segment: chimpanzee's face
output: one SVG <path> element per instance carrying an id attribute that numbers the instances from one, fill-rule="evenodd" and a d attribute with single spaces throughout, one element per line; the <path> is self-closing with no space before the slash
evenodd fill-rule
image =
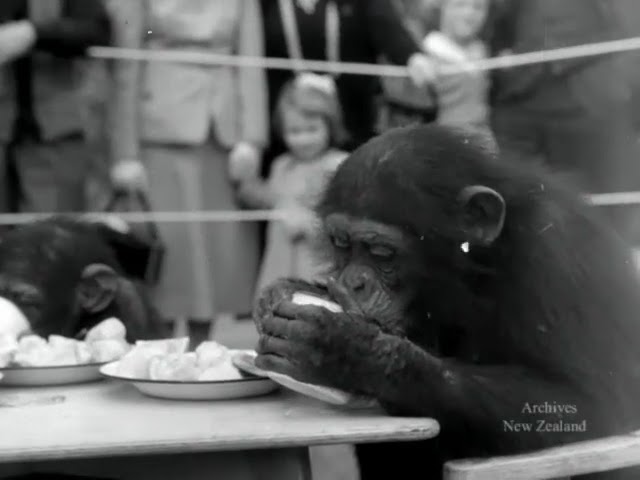
<path id="1" fill-rule="evenodd" d="M 94 277 L 97 269 L 101 270 L 101 275 L 113 275 L 113 282 L 117 282 L 117 275 L 106 265 L 93 265 L 90 270 L 85 270 L 79 279 L 71 271 L 67 272 L 57 267 L 53 262 L 49 265 L 50 273 L 39 276 L 37 272 L 40 268 L 32 267 L 33 274 L 29 275 L 29 262 L 3 262 L 0 255 L 0 299 L 8 302 L 24 315 L 34 333 L 45 336 L 55 334 L 72 337 L 80 329 L 87 318 L 101 310 L 107 309 L 115 300 L 115 286 L 112 293 L 100 293 L 98 284 Z M 98 304 L 88 300 L 89 296 L 97 296 L 104 295 L 98 308 L 91 307 L 89 303 Z"/>
<path id="2" fill-rule="evenodd" d="M 411 258 L 409 241 L 404 233 L 396 227 L 368 220 L 352 218 L 346 214 L 334 213 L 325 218 L 324 229 L 330 244 L 333 268 L 331 274 L 350 292 L 352 297 L 360 306 L 365 316 L 379 323 L 383 328 L 391 333 L 402 333 L 404 329 L 403 323 L 406 318 L 406 310 L 416 294 L 409 286 L 413 284 L 408 277 L 410 272 L 405 267 L 407 259 Z"/>
<path id="3" fill-rule="evenodd" d="M 0 306 L 5 305 L 8 311 L 19 312 L 29 322 L 32 332 L 44 336 L 55 334 L 72 337 L 108 316 L 117 316 L 126 326 L 131 338 L 146 336 L 145 328 L 149 323 L 152 310 L 135 284 L 118 273 L 112 251 L 92 229 L 68 222 L 53 220 L 22 226 L 4 235 L 0 241 Z"/>
<path id="4" fill-rule="evenodd" d="M 22 279 L 0 274 L 0 300 L 6 309 L 14 312 L 14 317 L 16 309 L 23 316 L 30 326 L 30 330 L 40 330 L 38 327 L 42 325 L 43 316 L 46 304 L 51 302 L 47 300 L 42 288 Z"/>

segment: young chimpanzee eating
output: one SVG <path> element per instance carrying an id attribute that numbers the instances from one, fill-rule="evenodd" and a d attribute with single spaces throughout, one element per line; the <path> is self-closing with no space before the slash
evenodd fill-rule
<path id="1" fill-rule="evenodd" d="M 420 126 L 390 131 L 359 148 L 340 166 L 317 210 L 323 226 L 320 236 L 332 265 L 326 294 L 342 306 L 342 314 L 318 306 L 293 304 L 291 294 L 297 291 L 322 291 L 320 287 L 295 280 L 281 280 L 263 291 L 253 313 L 260 333 L 256 365 L 302 380 L 373 397 L 391 414 L 434 417 L 442 424 L 439 437 L 427 442 L 361 446 L 358 450 L 362 479 L 380 478 L 389 463 L 419 470 L 423 479 L 441 478 L 443 462 L 453 459 L 517 453 L 640 429 L 640 284 L 630 249 L 577 193 L 537 167 L 501 159 L 465 133 L 436 126 Z M 614 478 L 616 472 L 597 478 Z"/>
<path id="2" fill-rule="evenodd" d="M 158 334 L 158 322 L 157 315 L 141 289 L 133 279 L 127 277 L 118 262 L 113 248 L 96 224 L 56 217 L 49 219 L 22 225 L 6 232 L 0 238 L 0 298 L 13 303 L 29 322 L 32 332 L 42 336 L 54 334 L 70 337 L 81 336 L 83 332 L 107 318 L 116 316 L 126 326 L 128 341 L 146 338 L 155 338 Z"/>

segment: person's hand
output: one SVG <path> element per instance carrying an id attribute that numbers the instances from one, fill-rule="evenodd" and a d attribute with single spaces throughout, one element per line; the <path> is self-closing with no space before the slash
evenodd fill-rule
<path id="1" fill-rule="evenodd" d="M 259 175 L 261 156 L 259 150 L 254 146 L 246 142 L 239 142 L 231 151 L 229 157 L 229 176 L 232 182 L 240 182 L 249 178 L 255 178 Z"/>
<path id="2" fill-rule="evenodd" d="M 357 305 L 337 283 L 331 280 L 328 284 L 330 296 L 343 307 L 343 313 L 334 313 L 320 306 L 294 304 L 288 297 L 267 291 L 263 295 L 278 300 L 271 303 L 271 309 L 261 309 L 262 318 L 258 319 L 261 327 L 255 365 L 261 369 L 287 375 L 299 381 L 341 389 L 348 392 L 370 394 L 375 392 L 380 373 L 376 367 L 376 357 L 382 353 L 374 350 L 382 332 L 374 323 L 366 321 Z"/>
<path id="3" fill-rule="evenodd" d="M 436 62 L 427 55 L 423 53 L 414 53 L 409 59 L 407 66 L 411 80 L 418 87 L 422 87 L 431 83 L 435 82 L 438 77 L 437 65 Z"/>
<path id="4" fill-rule="evenodd" d="M 30 51 L 36 41 L 36 34 L 35 29 L 32 23 L 26 20 L 10 22 L 0 25 L 0 65 L 6 63 L 10 62 Z"/>
<path id="5" fill-rule="evenodd" d="M 115 188 L 126 191 L 139 191 L 146 192 L 148 189 L 148 178 L 145 166 L 139 160 L 129 159 L 127 160 L 121 160 L 114 164 L 110 173 L 112 183 Z"/>

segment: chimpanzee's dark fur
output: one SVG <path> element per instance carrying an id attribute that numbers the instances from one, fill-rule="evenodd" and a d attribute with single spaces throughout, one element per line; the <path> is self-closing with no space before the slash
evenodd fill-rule
<path id="1" fill-rule="evenodd" d="M 361 446 L 358 450 L 363 479 L 380 478 L 385 467 L 417 469 L 421 478 L 438 478 L 445 460 L 517 453 L 640 429 L 640 284 L 630 250 L 575 192 L 536 167 L 516 164 L 484 150 L 467 134 L 432 125 L 395 130 L 370 141 L 352 154 L 337 171 L 318 210 L 322 220 L 335 212 L 397 227 L 409 242 L 410 253 L 385 266 L 400 276 L 391 298 L 409 297 L 401 333 L 376 319 L 375 311 L 353 309 L 338 315 L 317 307 L 299 307 L 286 302 L 287 295 L 302 283 L 282 280 L 266 290 L 254 313 L 261 333 L 257 364 L 306 380 L 374 396 L 392 414 L 435 417 L 442 425 L 439 438 L 421 443 Z M 468 253 L 462 245 L 470 239 L 460 228 L 458 194 L 468 185 L 484 185 L 499 193 L 506 203 L 506 218 L 499 237 L 486 246 L 470 243 Z M 367 260 L 350 251 L 327 246 L 326 251 L 334 261 L 334 275 Z M 541 420 L 580 426 L 586 420 L 585 431 L 537 432 Z M 531 432 L 510 432 L 506 422 L 532 425 Z M 637 472 L 628 478 L 640 478 Z"/>
<path id="2" fill-rule="evenodd" d="M 127 328 L 129 340 L 155 337 L 158 333 L 158 318 L 142 288 L 126 277 L 117 261 L 113 250 L 93 224 L 76 221 L 62 217 L 54 218 L 22 225 L 5 232 L 0 239 L 0 295 L 13 301 L 25 313 L 35 333 L 45 336 L 52 334 L 75 336 L 106 318 L 114 316 L 120 319 Z M 76 299 L 78 286 L 84 269 L 91 264 L 102 264 L 113 270 L 118 277 L 117 294 L 106 308 L 90 313 L 78 308 Z"/>

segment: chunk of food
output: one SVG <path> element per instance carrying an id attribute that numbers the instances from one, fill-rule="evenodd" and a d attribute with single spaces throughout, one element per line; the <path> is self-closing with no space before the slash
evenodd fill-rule
<path id="1" fill-rule="evenodd" d="M 115 339 L 124 340 L 126 337 L 126 328 L 120 320 L 114 317 L 106 319 L 90 329 L 85 338 L 85 341 L 90 343 L 95 341 Z"/>
<path id="2" fill-rule="evenodd" d="M 230 354 L 228 348 L 214 341 L 204 341 L 196 348 L 195 352 L 197 359 L 198 366 L 203 369 L 214 367 L 221 365 L 225 362 L 229 362 L 229 358 Z"/>
<path id="3" fill-rule="evenodd" d="M 13 358 L 18 349 L 18 342 L 13 334 L 0 334 L 0 368 L 4 368 L 8 366 L 13 360 Z"/>
<path id="4" fill-rule="evenodd" d="M 243 378 L 241 371 L 235 367 L 232 361 L 232 350 L 214 341 L 203 342 L 192 352 L 187 352 L 189 338 L 145 341 L 140 341 L 119 360 L 116 370 L 117 375 L 127 378 L 138 379 L 149 379 L 159 381 L 214 381 L 231 380 Z"/>
<path id="5" fill-rule="evenodd" d="M 55 335 L 51 335 L 48 340 L 48 347 L 50 356 L 48 365 L 53 366 L 75 365 L 78 364 L 77 353 L 77 344 L 79 343 L 77 340 Z"/>
<path id="6" fill-rule="evenodd" d="M 338 313 L 342 312 L 342 308 L 336 303 L 329 300 L 316 295 L 310 294 L 303 292 L 296 292 L 292 297 L 292 302 L 297 304 L 304 305 L 314 305 L 319 306 L 325 308 L 331 312 Z"/>
<path id="7" fill-rule="evenodd" d="M 196 379 L 199 374 L 197 363 L 197 355 L 193 352 L 181 354 L 175 353 L 157 357 L 151 359 L 149 366 L 149 375 L 150 379 L 155 380 L 184 381 L 191 381 Z"/>
<path id="8" fill-rule="evenodd" d="M 99 363 L 111 362 L 117 360 L 125 355 L 130 350 L 130 346 L 124 339 L 105 339 L 101 340 L 98 340 L 88 344 L 88 349 L 90 353 L 90 357 L 92 361 Z"/>
<path id="9" fill-rule="evenodd" d="M 186 352 L 189 344 L 189 337 L 181 337 L 183 338 L 154 340 L 147 340 L 137 341 L 135 344 L 135 348 L 156 351 L 162 354 L 181 354 Z"/>
<path id="10" fill-rule="evenodd" d="M 218 381 L 242 379 L 243 375 L 229 360 L 217 365 L 204 369 L 197 378 L 198 381 Z"/>
<path id="11" fill-rule="evenodd" d="M 76 352 L 76 358 L 78 364 L 86 364 L 91 363 L 95 361 L 93 357 L 92 351 L 87 343 L 79 341 L 75 344 Z"/>

